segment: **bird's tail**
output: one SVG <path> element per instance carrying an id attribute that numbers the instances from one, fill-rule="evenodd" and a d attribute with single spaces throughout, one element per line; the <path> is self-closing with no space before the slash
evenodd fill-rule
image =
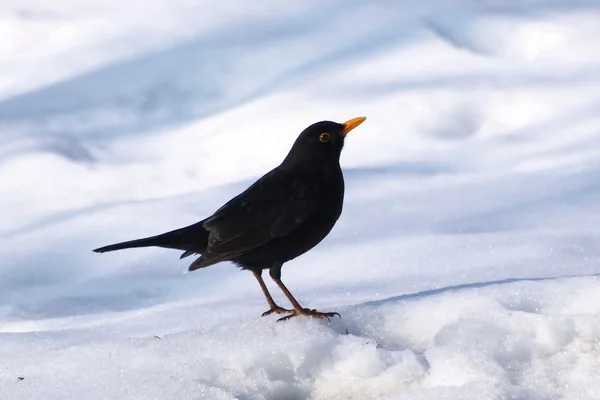
<path id="1" fill-rule="evenodd" d="M 193 225 L 155 236 L 128 241 L 118 243 L 109 245 L 92 250 L 97 253 L 101 253 L 131 248 L 152 247 L 159 247 L 183 250 L 185 251 L 184 255 L 196 253 L 201 253 L 205 251 L 207 244 L 209 232 L 202 226 L 203 221 Z"/>
<path id="2" fill-rule="evenodd" d="M 162 241 L 157 237 L 150 237 L 128 241 L 109 245 L 92 250 L 97 253 L 101 253 L 119 250 L 131 248 L 135 248 L 156 246 L 161 247 Z"/>

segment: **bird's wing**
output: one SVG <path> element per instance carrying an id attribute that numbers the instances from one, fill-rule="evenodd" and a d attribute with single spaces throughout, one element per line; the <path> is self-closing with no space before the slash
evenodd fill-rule
<path id="1" fill-rule="evenodd" d="M 203 225 L 209 232 L 208 246 L 202 257 L 193 264 L 194 269 L 213 264 L 220 261 L 231 259 L 269 242 L 275 238 L 283 236 L 294 230 L 305 221 L 313 216 L 319 205 L 319 198 L 322 192 L 321 187 L 303 179 L 276 170 L 266 175 L 241 194 L 228 202 L 205 221 Z"/>

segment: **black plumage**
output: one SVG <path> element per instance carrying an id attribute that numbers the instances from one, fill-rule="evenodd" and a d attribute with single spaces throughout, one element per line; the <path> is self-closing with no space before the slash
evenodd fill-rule
<path id="1" fill-rule="evenodd" d="M 229 201 L 209 217 L 195 224 L 159 235 L 106 246 L 93 250 L 99 253 L 129 248 L 153 246 L 183 250 L 182 258 L 195 254 L 201 255 L 189 267 L 190 271 L 210 266 L 223 261 L 232 261 L 243 269 L 252 271 L 265 295 L 270 307 L 263 315 L 274 313 L 288 313 L 281 321 L 301 314 L 319 318 L 333 316 L 337 313 L 323 313 L 301 307 L 281 281 L 281 268 L 284 263 L 297 257 L 311 249 L 327 236 L 341 215 L 344 196 L 344 180 L 339 161 L 346 134 L 364 121 L 364 116 L 350 120 L 342 124 L 329 121 L 316 122 L 302 132 L 281 164 L 262 177 L 242 193 Z M 270 269 L 270 275 L 292 304 L 294 310 L 287 310 L 277 306 L 268 291 L 261 276 L 262 269 Z"/>

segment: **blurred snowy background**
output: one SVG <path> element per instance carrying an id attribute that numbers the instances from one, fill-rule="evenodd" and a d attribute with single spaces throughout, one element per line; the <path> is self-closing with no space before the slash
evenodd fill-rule
<path id="1" fill-rule="evenodd" d="M 600 1 L 562 1 L 440 0 L 406 1 L 265 1 L 151 0 L 146 1 L 1 0 L 0 17 L 0 399 L 445 399 L 598 400 L 600 383 Z M 201 220 L 282 160 L 301 129 L 318 120 L 344 121 L 362 114 L 369 119 L 348 137 L 342 157 L 347 189 L 344 213 L 328 238 L 313 251 L 283 266 L 283 280 L 303 305 L 343 314 L 332 322 L 301 319 L 275 324 L 275 317 L 259 317 L 268 308 L 254 277 L 226 263 L 190 274 L 176 250 L 142 249 L 99 255 L 90 250 L 109 243 L 160 233 Z M 286 305 L 280 292 L 268 281 L 277 300 Z"/>

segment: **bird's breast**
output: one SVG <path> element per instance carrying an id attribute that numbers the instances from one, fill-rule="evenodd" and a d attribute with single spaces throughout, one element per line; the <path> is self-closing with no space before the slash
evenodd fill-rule
<path id="1" fill-rule="evenodd" d="M 305 253 L 321 242 L 332 230 L 340 216 L 342 211 L 344 195 L 344 181 L 341 173 L 323 173 L 308 176 L 296 177 L 293 187 L 296 202 L 308 202 L 307 207 L 314 210 L 308 219 L 299 219 L 297 227 L 284 235 L 276 237 L 270 242 L 237 258 L 236 262 L 242 265 L 260 265 L 267 269 L 274 262 L 285 262 L 293 259 Z"/>

